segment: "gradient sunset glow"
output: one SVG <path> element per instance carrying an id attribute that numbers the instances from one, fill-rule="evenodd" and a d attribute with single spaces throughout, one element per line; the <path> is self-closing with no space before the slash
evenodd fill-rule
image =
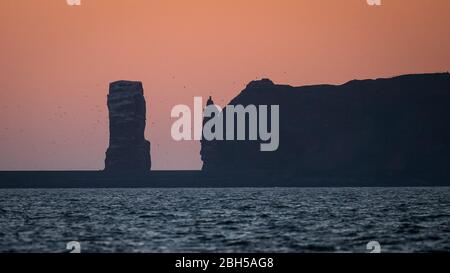
<path id="1" fill-rule="evenodd" d="M 109 83 L 121 79 L 142 81 L 147 102 L 147 119 L 146 138 L 150 140 L 153 169 L 201 169 L 200 146 L 197 141 L 174 142 L 170 134 L 172 106 L 179 104 L 193 105 L 193 96 L 212 97 L 217 104 L 224 105 L 241 91 L 250 80 L 270 77 L 274 82 L 298 86 L 324 83 L 341 84 L 352 79 L 387 77 L 403 74 L 450 71 L 450 0 L 382 0 L 382 6 L 370 6 L 363 0 L 82 0 L 82 6 L 68 6 L 65 0 L 1 0 L 0 5 L 0 65 L 0 170 L 103 170 L 105 153 L 108 143 L 108 119 L 106 101 Z"/>

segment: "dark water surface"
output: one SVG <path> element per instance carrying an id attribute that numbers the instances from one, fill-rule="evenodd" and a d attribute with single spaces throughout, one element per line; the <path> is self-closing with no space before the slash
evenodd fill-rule
<path id="1" fill-rule="evenodd" d="M 0 190 L 0 252 L 64 252 L 68 241 L 80 241 L 82 252 L 319 252 L 367 252 L 366 245 L 369 241 L 379 241 L 383 252 L 411 252 L 450 251 L 450 188 L 229 188 L 223 189 L 54 189 Z"/>

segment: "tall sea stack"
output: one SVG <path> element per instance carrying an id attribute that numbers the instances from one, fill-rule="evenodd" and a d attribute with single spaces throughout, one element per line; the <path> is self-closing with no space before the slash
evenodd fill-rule
<path id="1" fill-rule="evenodd" d="M 150 148 L 150 142 L 145 139 L 144 134 L 146 123 L 146 103 L 143 94 L 143 87 L 141 82 L 127 81 L 118 81 L 110 84 L 108 97 L 109 121 L 110 138 L 109 139 L 109 147 L 106 153 L 105 166 L 105 171 L 130 172 L 142 172 L 149 171 L 151 167 Z"/>

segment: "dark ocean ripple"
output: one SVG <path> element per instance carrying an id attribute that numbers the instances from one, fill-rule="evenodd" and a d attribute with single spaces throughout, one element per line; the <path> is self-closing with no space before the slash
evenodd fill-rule
<path id="1" fill-rule="evenodd" d="M 367 252 L 366 244 L 373 240 L 380 242 L 383 252 L 417 252 L 450 251 L 450 188 L 231 188 L 227 189 L 118 189 L 0 190 L 0 252 L 64 252 L 68 241 L 80 241 L 82 252 L 286 252 Z"/>

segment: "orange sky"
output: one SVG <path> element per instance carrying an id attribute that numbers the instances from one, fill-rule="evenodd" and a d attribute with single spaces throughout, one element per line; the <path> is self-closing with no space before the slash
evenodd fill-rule
<path id="1" fill-rule="evenodd" d="M 106 98 L 109 82 L 122 79 L 143 81 L 148 108 L 147 137 L 151 142 L 153 169 L 197 169 L 201 167 L 198 142 L 177 142 L 171 141 L 170 130 L 171 123 L 170 110 L 176 104 L 193 104 L 193 96 L 213 96 L 216 103 L 223 105 L 240 92 L 250 80 L 267 77 L 278 83 L 297 85 L 325 83 L 342 83 L 351 79 L 385 77 L 408 73 L 449 71 L 450 67 L 450 0 L 382 0 L 382 7 L 368 6 L 365 0 L 83 0 L 80 7 L 69 7 L 64 0 L 0 0 L 0 170 L 59 170 L 102 169 L 108 138 Z"/>

